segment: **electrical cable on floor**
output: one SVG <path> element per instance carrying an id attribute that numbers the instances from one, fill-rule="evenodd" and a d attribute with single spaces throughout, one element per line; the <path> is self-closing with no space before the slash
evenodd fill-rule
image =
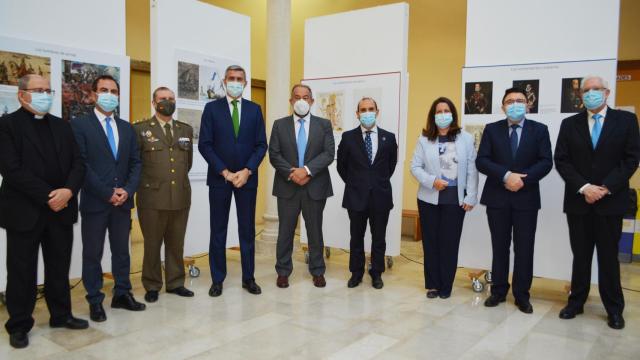
<path id="1" fill-rule="evenodd" d="M 400 256 L 404 258 L 409 261 L 422 265 L 424 265 L 424 263 L 418 261 L 410 258 L 405 255 L 401 253 L 400 252 Z"/>
<path id="2" fill-rule="evenodd" d="M 623 291 L 624 290 L 635 292 L 640 292 L 640 290 L 636 289 L 626 288 L 627 287 L 622 287 Z"/>

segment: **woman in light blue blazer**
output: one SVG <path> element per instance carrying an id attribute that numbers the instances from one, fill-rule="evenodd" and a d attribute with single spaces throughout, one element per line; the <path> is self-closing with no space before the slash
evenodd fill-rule
<path id="1" fill-rule="evenodd" d="M 457 111 L 451 100 L 441 96 L 433 102 L 428 114 L 426 127 L 422 132 L 415 149 L 411 165 L 411 172 L 419 183 L 418 198 L 418 206 L 422 231 L 424 258 L 425 286 L 428 298 L 448 298 L 451 293 L 457 267 L 458 252 L 464 217 L 466 212 L 472 210 L 477 201 L 478 173 L 475 166 L 476 153 L 473 136 L 462 130 L 459 125 Z"/>

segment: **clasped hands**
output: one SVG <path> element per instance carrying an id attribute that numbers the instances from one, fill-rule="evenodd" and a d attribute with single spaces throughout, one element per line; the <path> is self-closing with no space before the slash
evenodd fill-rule
<path id="1" fill-rule="evenodd" d="M 52 191 L 48 194 L 49 199 L 47 203 L 50 209 L 55 212 L 59 212 L 68 206 L 68 201 L 72 198 L 73 194 L 71 190 L 66 188 L 60 188 Z"/>
<path id="2" fill-rule="evenodd" d="M 299 168 L 291 168 L 288 180 L 295 182 L 297 185 L 302 186 L 306 185 L 309 182 L 311 178 L 307 171 L 305 167 L 301 167 Z"/>
<path id="3" fill-rule="evenodd" d="M 223 170 L 222 175 L 227 182 L 231 182 L 234 187 L 240 188 L 246 184 L 251 173 L 249 169 L 245 168 L 235 173 L 228 170 Z"/>
<path id="4" fill-rule="evenodd" d="M 114 188 L 114 191 L 109 201 L 113 206 L 120 206 L 124 204 L 124 203 L 128 198 L 128 192 L 122 188 Z"/>
<path id="5" fill-rule="evenodd" d="M 438 191 L 442 191 L 448 187 L 448 182 L 442 179 L 436 178 L 433 183 L 433 187 Z M 472 210 L 474 206 L 464 203 L 461 206 L 464 211 L 468 212 Z"/>
<path id="6" fill-rule="evenodd" d="M 602 186 L 592 185 L 588 185 L 582 192 L 585 198 L 585 201 L 589 204 L 593 204 L 601 199 L 609 193 L 609 191 L 606 187 Z"/>
<path id="7" fill-rule="evenodd" d="M 504 183 L 505 188 L 510 191 L 515 192 L 519 191 L 524 185 L 523 179 L 528 175 L 524 174 L 512 172 L 507 178 L 505 182 Z"/>

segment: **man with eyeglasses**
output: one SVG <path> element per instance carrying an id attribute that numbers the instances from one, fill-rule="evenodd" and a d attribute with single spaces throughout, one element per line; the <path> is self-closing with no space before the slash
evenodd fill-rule
<path id="1" fill-rule="evenodd" d="M 529 291 L 532 283 L 534 246 L 538 212 L 541 206 L 539 183 L 550 171 L 553 165 L 549 133 L 546 125 L 527 118 L 527 98 L 525 90 L 518 88 L 511 88 L 506 90 L 502 100 L 502 109 L 508 118 L 486 125 L 479 148 L 476 163 L 477 170 L 487 176 L 480 203 L 485 205 L 490 229 L 492 246 L 492 279 L 491 294 L 483 304 L 488 307 L 494 307 L 505 301 L 510 286 L 508 281 L 510 262 L 510 249 L 512 240 L 514 252 L 513 287 L 512 291 L 516 305 L 521 312 L 529 314 L 533 312 Z"/>
<path id="2" fill-rule="evenodd" d="M 559 318 L 570 319 L 583 312 L 590 288 L 593 251 L 597 249 L 599 288 L 600 296 L 608 315 L 608 326 L 614 329 L 624 329 L 625 321 L 622 315 L 625 305 L 620 280 L 620 271 L 618 259 L 618 245 L 622 232 L 622 219 L 630 204 L 629 179 L 637 170 L 640 159 L 640 135 L 636 116 L 629 112 L 609 108 L 606 103 L 610 93 L 607 82 L 599 76 L 588 76 L 582 79 L 580 86 L 582 98 L 586 110 L 563 120 L 556 144 L 555 157 L 556 169 L 565 182 L 564 207 L 569 229 L 570 243 L 573 255 L 571 290 L 567 306 L 560 311 Z"/>
<path id="3" fill-rule="evenodd" d="M 29 343 L 27 334 L 34 325 L 33 312 L 36 300 L 38 258 L 39 248 L 42 247 L 45 276 L 45 290 L 44 295 L 50 314 L 49 325 L 54 328 L 87 329 L 88 321 L 73 317 L 71 310 L 69 275 L 73 238 L 73 225 L 78 219 L 77 195 L 85 177 L 85 167 L 71 129 L 67 122 L 49 113 L 54 94 L 50 87 L 49 80 L 37 75 L 26 75 L 18 80 L 18 100 L 22 108 L 0 119 L 0 174 L 2 178 L 0 189 L 0 227 L 5 228 L 7 233 L 7 280 L 6 296 L 9 318 L 5 325 L 11 345 L 15 348 L 25 348 Z"/>
<path id="4" fill-rule="evenodd" d="M 145 310 L 145 305 L 136 301 L 131 292 L 129 240 L 134 193 L 138 186 L 141 170 L 141 163 L 136 134 L 130 123 L 117 117 L 114 112 L 118 106 L 119 94 L 119 84 L 111 75 L 101 75 L 92 82 L 92 97 L 96 105 L 92 112 L 82 117 L 75 118 L 71 122 L 78 145 L 87 168 L 86 178 L 80 198 L 81 226 L 83 249 L 82 281 L 87 292 L 86 298 L 90 306 L 90 317 L 93 321 L 101 322 L 107 319 L 102 303 L 105 296 L 101 291 L 103 284 L 103 273 L 101 263 L 106 233 L 108 229 L 111 254 L 111 270 L 115 283 L 111 307 L 135 311 Z"/>

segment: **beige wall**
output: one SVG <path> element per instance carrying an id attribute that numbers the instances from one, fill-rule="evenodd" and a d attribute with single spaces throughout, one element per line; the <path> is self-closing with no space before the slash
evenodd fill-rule
<path id="1" fill-rule="evenodd" d="M 464 64 L 466 20 L 466 0 L 410 0 L 409 48 L 408 69 L 410 76 L 408 124 L 408 136 L 407 157 L 410 158 L 417 137 L 426 117 L 427 108 L 432 100 L 439 96 L 449 96 L 459 108 L 461 89 L 461 69 Z M 291 81 L 298 82 L 303 75 L 304 23 L 307 18 L 398 2 L 393 0 L 292 0 L 292 36 Z M 266 79 L 266 0 L 206 0 L 205 2 L 251 16 L 252 77 L 260 79 Z M 149 0 L 127 0 L 127 53 L 133 59 L 149 61 Z M 640 59 L 640 21 L 640 0 L 621 0 L 620 53 L 621 60 Z M 132 73 L 132 119 L 148 116 L 149 92 L 149 75 Z M 404 164 L 405 182 L 403 190 L 403 209 L 415 209 L 417 185 Z M 618 99 L 640 99 L 640 88 L 633 84 L 618 84 Z M 265 196 L 271 192 L 262 185 L 259 189 L 258 217 L 261 217 Z"/>

